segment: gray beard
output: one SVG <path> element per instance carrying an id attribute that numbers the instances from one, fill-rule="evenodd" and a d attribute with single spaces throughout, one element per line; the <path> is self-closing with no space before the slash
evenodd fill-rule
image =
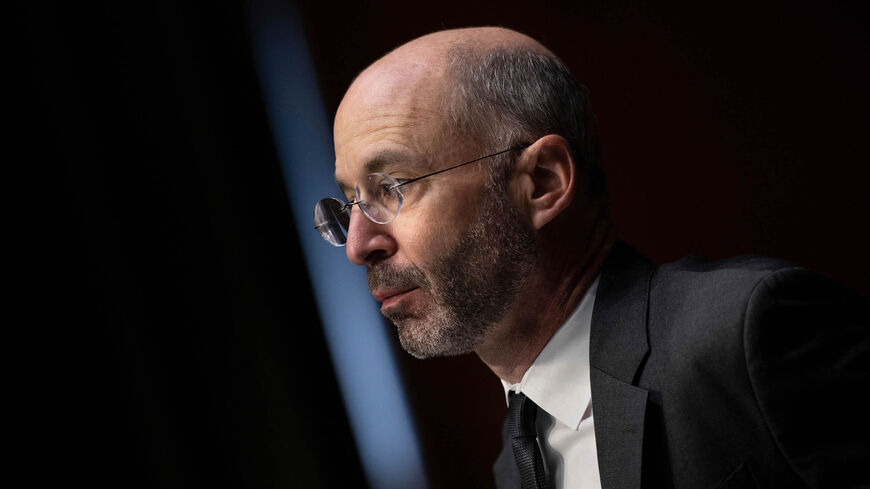
<path id="1" fill-rule="evenodd" d="M 482 343 L 488 331 L 501 320 L 519 292 L 533 266 L 536 251 L 534 231 L 523 224 L 518 213 L 503 192 L 491 191 L 489 196 L 484 196 L 482 207 L 478 216 L 463 233 L 455 246 L 442 256 L 434 259 L 427 272 L 413 265 L 395 267 L 379 264 L 369 268 L 369 285 L 372 290 L 382 285 L 396 288 L 419 287 L 428 301 L 424 307 L 395 307 L 385 314 L 397 327 L 401 345 L 409 353 L 418 358 L 458 355 L 470 352 Z"/>

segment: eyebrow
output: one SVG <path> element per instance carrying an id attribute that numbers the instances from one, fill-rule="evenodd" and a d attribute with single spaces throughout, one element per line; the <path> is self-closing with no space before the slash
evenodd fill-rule
<path id="1" fill-rule="evenodd" d="M 371 173 L 381 172 L 387 167 L 401 163 L 407 167 L 416 166 L 420 166 L 419 159 L 411 157 L 409 153 L 393 150 L 382 150 L 371 156 L 362 167 L 363 174 L 367 175 Z M 342 191 L 351 189 L 353 186 L 346 185 L 336 178 L 335 182 Z"/>

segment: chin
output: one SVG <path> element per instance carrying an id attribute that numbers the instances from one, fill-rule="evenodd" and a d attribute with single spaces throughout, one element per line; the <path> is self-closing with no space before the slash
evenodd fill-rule
<path id="1" fill-rule="evenodd" d="M 404 350 L 416 358 L 421 359 L 459 355 L 473 352 L 480 342 L 481 337 L 473 333 L 474 329 L 454 325 L 448 322 L 428 320 L 418 317 L 407 317 L 400 319 L 392 319 L 397 328 L 400 342 Z"/>

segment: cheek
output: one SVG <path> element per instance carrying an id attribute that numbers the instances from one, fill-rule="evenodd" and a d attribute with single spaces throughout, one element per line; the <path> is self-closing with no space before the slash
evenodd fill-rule
<path id="1" fill-rule="evenodd" d="M 393 221 L 398 225 L 394 227 L 393 235 L 398 243 L 402 258 L 425 269 L 427 263 L 445 253 L 453 247 L 461 228 L 456 221 L 457 215 L 444 213 L 445 209 L 433 209 L 425 214 L 415 212 L 400 223 Z"/>
<path id="2" fill-rule="evenodd" d="M 426 263 L 433 256 L 437 257 L 455 248 L 458 240 L 462 233 L 475 218 L 480 207 L 483 192 L 472 182 L 464 182 L 456 184 L 447 192 L 434 191 L 426 195 L 425 199 L 403 210 L 394 222 L 395 226 L 393 232 L 406 258 L 416 264 Z"/>
<path id="3" fill-rule="evenodd" d="M 412 221 L 410 220 L 394 232 L 403 258 L 416 265 L 425 268 L 425 264 L 434 256 L 440 254 L 445 247 L 445 239 L 451 231 L 444 226 L 445 220 L 429 218 Z"/>
<path id="4" fill-rule="evenodd" d="M 427 229 L 423 228 L 405 230 L 397 240 L 403 257 L 412 263 L 419 266 L 425 261 L 425 257 L 431 253 L 429 246 L 431 239 L 428 235 Z"/>

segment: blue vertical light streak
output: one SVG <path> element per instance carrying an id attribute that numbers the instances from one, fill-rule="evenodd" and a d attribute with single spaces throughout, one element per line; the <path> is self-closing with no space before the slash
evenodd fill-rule
<path id="1" fill-rule="evenodd" d="M 313 228 L 313 210 L 315 203 L 329 191 L 337 192 L 333 177 L 334 154 L 331 133 L 315 78 L 308 48 L 298 16 L 290 4 L 276 0 L 255 0 L 249 3 L 249 16 L 254 54 L 276 147 L 281 163 L 300 242 L 304 255 L 336 374 L 367 479 L 373 489 L 427 488 L 420 450 L 412 419 L 388 337 L 375 302 L 369 293 L 364 269 L 354 266 L 346 259 L 343 248 L 335 248 L 325 242 Z"/>

